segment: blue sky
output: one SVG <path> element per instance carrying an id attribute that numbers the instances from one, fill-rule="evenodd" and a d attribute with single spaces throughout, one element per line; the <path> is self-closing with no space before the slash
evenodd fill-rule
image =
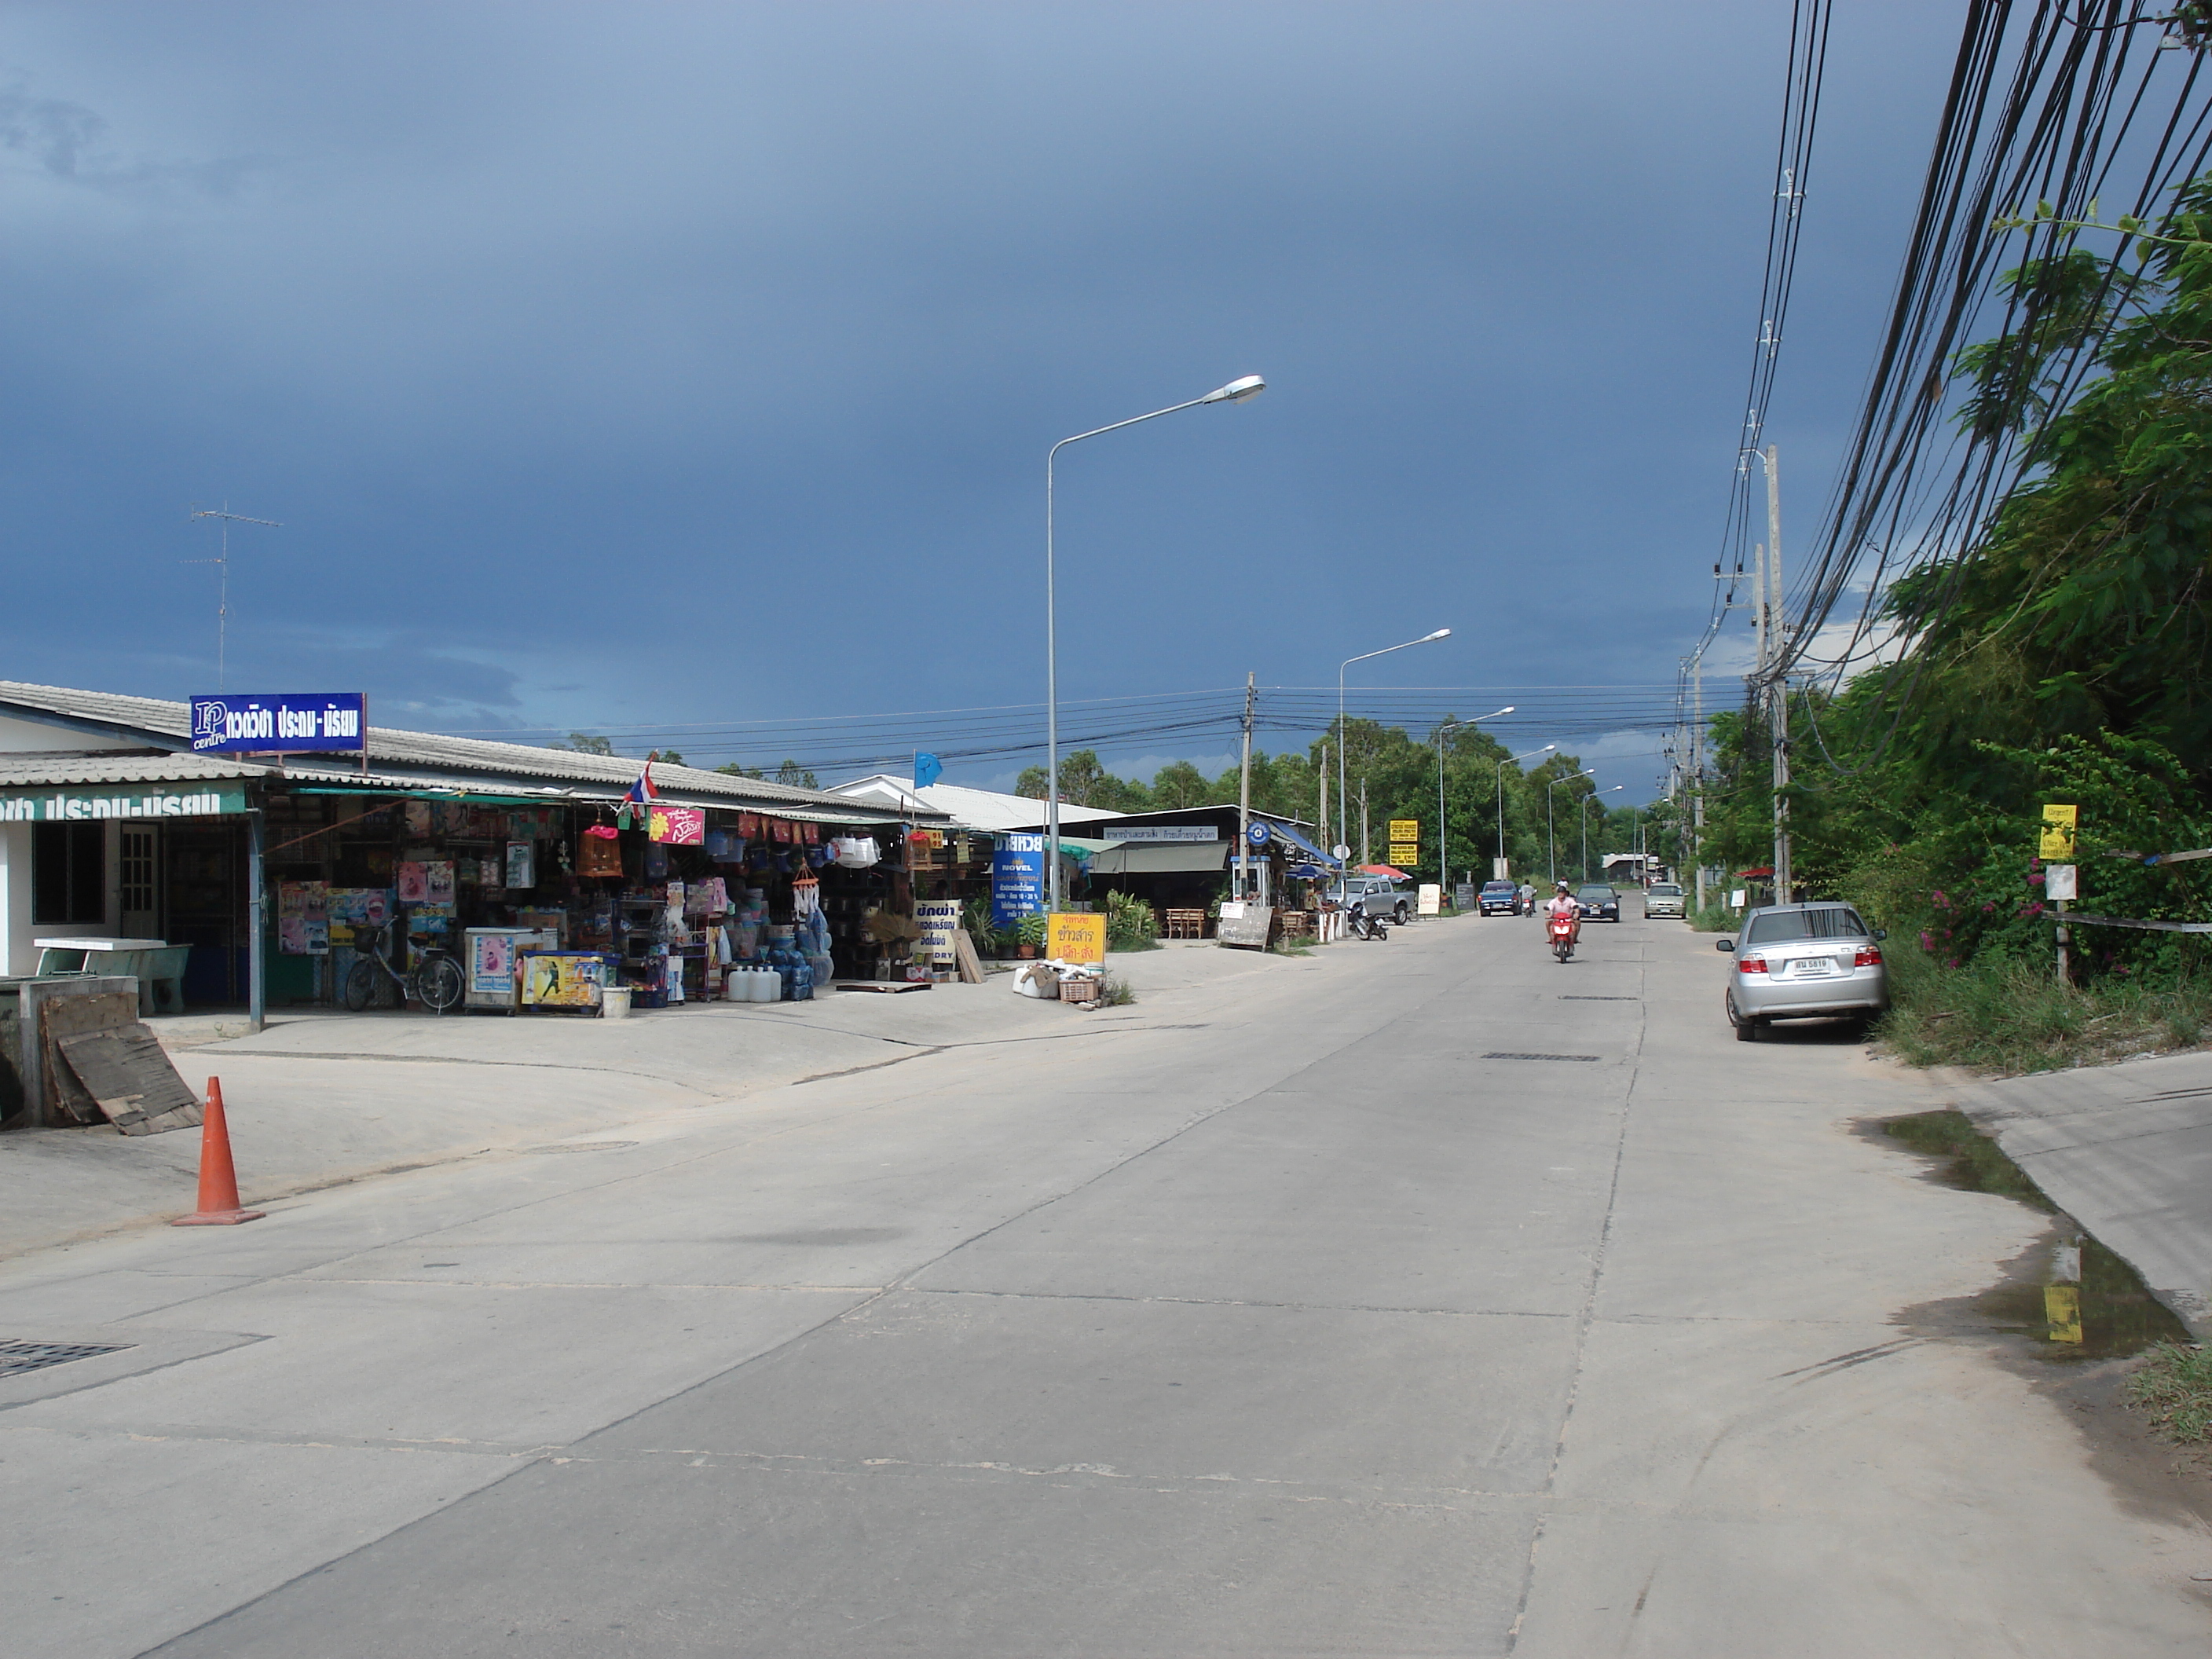
<path id="1" fill-rule="evenodd" d="M 692 760 L 769 762 L 739 722 L 1030 703 L 1042 697 L 1042 459 L 1053 441 L 1261 372 L 1272 389 L 1249 405 L 1193 410 L 1066 451 L 1060 483 L 1061 695 L 1072 700 L 1235 685 L 1332 686 L 1342 657 L 1449 625 L 1454 640 L 1365 665 L 1370 686 L 1509 689 L 1443 697 L 1467 714 L 1563 684 L 1664 685 L 1704 620 L 1753 341 L 1789 12 L 1764 4 L 13 5 L 0 27 L 0 491 L 9 603 L 0 610 L 0 677 L 184 697 L 214 676 L 213 533 L 186 511 L 222 503 L 285 526 L 235 534 L 228 682 L 234 690 L 367 690 L 379 720 L 459 731 L 553 727 L 674 733 Z M 1784 448 L 1785 548 L 1809 537 L 1874 349 L 1960 25 L 1954 5 L 1872 4 L 1838 9 L 1790 338 L 1768 435 Z M 1648 732 L 1572 739 L 1635 793 L 1654 783 Z M 1206 735 L 1109 746 L 1121 770 L 1229 752 Z M 1018 759 L 952 767 L 952 781 L 1004 784 Z M 1505 733 L 1522 748 L 1547 740 L 1536 711 Z"/>

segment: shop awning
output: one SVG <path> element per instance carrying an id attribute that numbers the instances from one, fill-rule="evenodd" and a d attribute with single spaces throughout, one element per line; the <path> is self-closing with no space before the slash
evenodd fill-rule
<path id="1" fill-rule="evenodd" d="M 1279 820 L 1264 820 L 1268 823 L 1271 838 L 1280 839 L 1295 850 L 1304 853 L 1314 861 L 1333 866 L 1334 862 L 1327 851 L 1307 838 L 1291 825 Z"/>
<path id="2" fill-rule="evenodd" d="M 1091 860 L 1088 869 L 1092 875 L 1144 875 L 1183 873 L 1220 873 L 1235 850 L 1230 842 L 1132 842 L 1114 844 Z"/>

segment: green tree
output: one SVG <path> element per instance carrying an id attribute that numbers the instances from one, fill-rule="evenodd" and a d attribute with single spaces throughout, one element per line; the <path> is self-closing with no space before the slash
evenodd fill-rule
<path id="1" fill-rule="evenodd" d="M 580 732 L 571 732 L 566 739 L 550 742 L 546 746 L 552 749 L 611 757 L 616 752 L 611 739 L 605 736 Z"/>

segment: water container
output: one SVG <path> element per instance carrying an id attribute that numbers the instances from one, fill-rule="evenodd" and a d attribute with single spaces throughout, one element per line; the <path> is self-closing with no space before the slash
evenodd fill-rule
<path id="1" fill-rule="evenodd" d="M 808 961 L 811 970 L 813 985 L 818 989 L 828 987 L 834 979 L 835 972 L 833 957 L 825 951 L 809 953 Z"/>
<path id="2" fill-rule="evenodd" d="M 752 1000 L 761 1003 L 773 1003 L 780 1000 L 782 994 L 781 978 L 773 967 L 763 965 L 753 969 Z"/>
<path id="3" fill-rule="evenodd" d="M 812 999 L 815 980 L 814 971 L 808 957 L 793 952 L 793 984 L 792 1000 L 805 1000 Z"/>

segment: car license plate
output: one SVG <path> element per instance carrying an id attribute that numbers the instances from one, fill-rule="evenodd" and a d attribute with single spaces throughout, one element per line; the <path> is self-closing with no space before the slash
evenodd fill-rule
<path id="1" fill-rule="evenodd" d="M 1832 961 L 1825 957 L 1801 959 L 1793 964 L 1793 975 L 1798 977 L 1829 975 L 1832 969 Z"/>

